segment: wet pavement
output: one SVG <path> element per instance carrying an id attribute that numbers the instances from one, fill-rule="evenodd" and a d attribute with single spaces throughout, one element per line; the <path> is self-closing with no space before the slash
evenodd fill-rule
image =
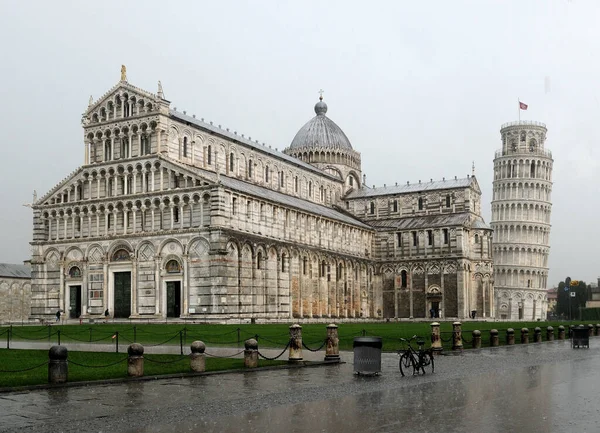
<path id="1" fill-rule="evenodd" d="M 600 432 L 600 406 L 597 401 L 597 385 L 600 381 L 600 338 L 592 338 L 589 349 L 571 349 L 569 341 L 466 351 L 460 356 L 443 356 L 436 358 L 436 371 L 433 375 L 400 377 L 397 354 L 382 354 L 382 374 L 373 378 L 353 375 L 353 356 L 351 352 L 342 353 L 344 364 L 284 370 L 275 370 L 174 379 L 0 394 L 0 432 L 116 432 L 139 433 L 199 431 L 206 432 L 455 432 Z"/>

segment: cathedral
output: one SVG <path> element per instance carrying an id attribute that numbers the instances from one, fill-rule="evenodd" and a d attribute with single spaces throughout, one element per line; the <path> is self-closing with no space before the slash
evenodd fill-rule
<path id="1" fill-rule="evenodd" d="M 234 131 L 176 110 L 165 97 L 159 81 L 156 95 L 130 84 L 123 66 L 120 81 L 97 101 L 91 98 L 82 119 L 85 154 L 84 163 L 33 203 L 33 233 L 31 267 L 31 318 L 51 318 L 59 308 L 70 318 L 97 318 L 106 314 L 115 318 L 150 321 L 175 318 L 199 321 L 327 321 L 423 319 L 441 316 L 445 319 L 486 318 L 495 316 L 492 252 L 492 232 L 481 217 L 481 191 L 475 176 L 371 187 L 364 184 L 360 155 L 341 128 L 328 115 L 328 107 L 321 97 L 314 107 L 315 116 L 299 129 L 289 146 L 281 152 Z"/>

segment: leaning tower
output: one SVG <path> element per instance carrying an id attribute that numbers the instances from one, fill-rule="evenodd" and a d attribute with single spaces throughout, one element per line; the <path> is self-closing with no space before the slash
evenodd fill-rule
<path id="1" fill-rule="evenodd" d="M 547 285 L 551 205 L 552 175 L 553 158 L 550 151 L 545 148 L 547 128 L 543 123 L 528 121 L 519 121 L 502 125 L 501 130 L 502 148 L 495 153 L 491 227 L 494 231 L 493 242 L 496 307 L 496 318 L 510 320 L 528 320 L 545 319 L 547 303 L 546 292 Z"/>

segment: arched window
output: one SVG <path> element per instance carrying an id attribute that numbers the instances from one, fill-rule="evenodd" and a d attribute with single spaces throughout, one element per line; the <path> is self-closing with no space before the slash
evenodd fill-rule
<path id="1" fill-rule="evenodd" d="M 423 210 L 423 203 L 424 205 L 423 198 L 421 197 L 419 197 L 418 202 L 418 208 L 419 210 Z"/>
<path id="2" fill-rule="evenodd" d="M 181 266 L 179 262 L 178 261 L 173 259 L 168 261 L 165 266 L 165 269 L 167 273 L 180 273 L 181 271 Z"/>
<path id="3" fill-rule="evenodd" d="M 281 260 L 281 272 L 286 272 L 286 267 L 287 255 L 284 253 L 282 253 Z"/>
<path id="4" fill-rule="evenodd" d="M 370 214 L 374 214 L 375 212 L 375 204 L 376 203 L 372 202 L 370 204 Z"/>
<path id="5" fill-rule="evenodd" d="M 207 152 L 207 164 L 210 165 L 212 164 L 212 146 L 210 145 L 208 145 Z"/>
<path id="6" fill-rule="evenodd" d="M 525 142 L 526 140 L 526 133 L 524 132 L 522 132 L 520 136 L 520 140 L 521 142 Z"/>
<path id="7" fill-rule="evenodd" d="M 307 273 L 308 265 L 308 261 L 307 257 L 303 257 L 303 275 L 306 275 Z"/>
<path id="8" fill-rule="evenodd" d="M 111 142 L 110 140 L 106 140 L 105 142 L 104 149 L 104 156 L 105 156 L 104 160 L 106 161 L 110 161 L 111 159 Z"/>
<path id="9" fill-rule="evenodd" d="M 130 255 L 128 251 L 124 249 L 119 249 L 114 253 L 112 257 L 112 261 L 129 261 L 130 259 Z"/>
<path id="10" fill-rule="evenodd" d="M 258 252 L 257 255 L 257 261 L 256 268 L 260 270 L 261 268 L 262 270 L 262 265 L 263 257 L 262 252 Z"/>
<path id="11" fill-rule="evenodd" d="M 294 189 L 297 194 L 298 191 L 298 178 L 296 175 L 294 178 Z"/>
<path id="12" fill-rule="evenodd" d="M 174 222 L 179 222 L 179 208 L 175 206 L 173 209 L 173 216 Z"/>
<path id="13" fill-rule="evenodd" d="M 446 206 L 448 209 L 451 205 L 451 197 L 448 193 L 448 195 L 446 195 Z"/>
<path id="14" fill-rule="evenodd" d="M 402 288 L 406 288 L 407 286 L 407 271 L 403 270 L 401 272 L 401 286 Z"/>
<path id="15" fill-rule="evenodd" d="M 312 181 L 309 181 L 308 188 L 308 193 L 309 197 L 312 197 Z"/>
<path id="16" fill-rule="evenodd" d="M 69 269 L 69 277 L 72 278 L 81 278 L 81 271 L 79 267 L 75 266 L 74 266 Z"/>
<path id="17" fill-rule="evenodd" d="M 229 170 L 232 174 L 234 170 L 234 154 L 232 151 L 229 156 Z"/>
<path id="18" fill-rule="evenodd" d="M 183 157 L 187 157 L 187 148 L 188 144 L 187 137 L 184 137 L 183 142 Z"/>
<path id="19" fill-rule="evenodd" d="M 353 176 L 349 176 L 349 185 L 352 186 L 353 186 L 354 182 L 354 180 Z"/>
<path id="20" fill-rule="evenodd" d="M 530 172 L 530 176 L 531 178 L 535 178 L 535 161 L 532 161 L 531 166 Z"/>
<path id="21" fill-rule="evenodd" d="M 251 159 L 249 159 L 248 164 L 248 178 L 252 178 L 253 172 L 253 163 Z"/>
<path id="22" fill-rule="evenodd" d="M 398 212 L 398 202 L 399 201 L 395 200 L 393 202 L 393 212 Z"/>
<path id="23" fill-rule="evenodd" d="M 268 183 L 269 181 L 269 166 L 267 166 L 269 165 L 265 166 L 265 183 Z"/>
<path id="24" fill-rule="evenodd" d="M 475 234 L 474 240 L 476 245 L 477 244 L 479 243 L 479 235 L 477 234 Z"/>

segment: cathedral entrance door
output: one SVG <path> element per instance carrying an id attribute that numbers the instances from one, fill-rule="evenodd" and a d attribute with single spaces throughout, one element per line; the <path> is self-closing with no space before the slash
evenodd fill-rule
<path id="1" fill-rule="evenodd" d="M 115 318 L 128 318 L 131 313 L 131 272 L 114 272 L 114 302 L 113 309 Z"/>
<path id="2" fill-rule="evenodd" d="M 78 318 L 81 314 L 82 308 L 82 299 L 81 286 L 69 286 L 69 296 L 70 300 L 69 307 L 69 318 L 74 319 Z"/>
<path id="3" fill-rule="evenodd" d="M 181 290 L 180 285 L 182 284 L 178 281 L 170 281 L 166 283 L 167 299 L 166 305 L 167 313 L 167 317 L 180 317 L 181 313 Z"/>

